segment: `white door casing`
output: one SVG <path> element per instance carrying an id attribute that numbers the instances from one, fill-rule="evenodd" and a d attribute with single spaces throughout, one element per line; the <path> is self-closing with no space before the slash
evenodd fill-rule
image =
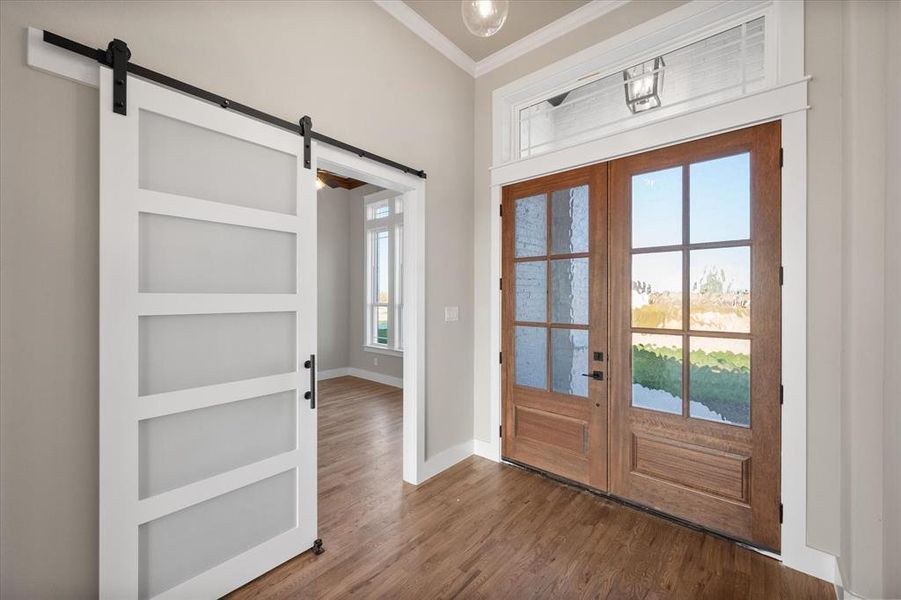
<path id="1" fill-rule="evenodd" d="M 302 168 L 302 137 L 130 76 L 126 116 L 112 112 L 112 70 L 100 66 L 100 436 L 99 569 L 101 598 L 149 598 L 218 597 L 313 546 L 317 531 L 316 478 L 316 410 L 304 396 L 314 381 L 304 363 L 316 349 L 316 214 L 315 171 Z"/>

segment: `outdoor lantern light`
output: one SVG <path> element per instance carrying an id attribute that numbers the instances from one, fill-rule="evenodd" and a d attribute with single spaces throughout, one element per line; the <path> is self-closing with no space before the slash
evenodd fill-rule
<path id="1" fill-rule="evenodd" d="M 463 0 L 461 4 L 463 21 L 470 33 L 480 37 L 490 37 L 500 30 L 506 20 L 509 8 L 509 0 Z"/>
<path id="2" fill-rule="evenodd" d="M 662 91 L 665 64 L 662 57 L 657 58 L 626 69 L 623 72 L 626 101 L 628 107 L 633 114 L 661 106 L 660 95 Z"/>

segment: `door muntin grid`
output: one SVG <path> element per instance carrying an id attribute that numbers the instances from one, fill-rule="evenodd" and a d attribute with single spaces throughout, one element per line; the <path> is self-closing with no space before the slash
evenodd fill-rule
<path id="1" fill-rule="evenodd" d="M 751 427 L 751 256 L 752 252 L 750 151 L 744 151 L 701 161 L 692 161 L 630 176 L 630 193 L 632 216 L 631 281 L 632 407 L 743 427 Z M 672 218 L 654 220 L 655 213 Z M 674 231 L 679 231 L 679 240 L 673 244 Z"/>
<path id="2" fill-rule="evenodd" d="M 584 376 L 589 367 L 589 297 L 590 293 L 589 256 L 589 186 L 584 184 L 554 190 L 544 193 L 514 199 L 514 384 L 572 396 L 588 397 L 588 378 Z"/>

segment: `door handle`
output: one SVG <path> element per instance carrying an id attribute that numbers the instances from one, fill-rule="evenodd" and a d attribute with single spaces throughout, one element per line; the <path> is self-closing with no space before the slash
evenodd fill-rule
<path id="1" fill-rule="evenodd" d="M 304 398 L 310 401 L 310 409 L 316 409 L 316 381 L 315 358 L 315 354 L 311 354 L 309 359 L 304 363 L 304 367 L 310 370 L 310 390 L 304 393 Z"/>
<path id="2" fill-rule="evenodd" d="M 603 381 L 604 379 L 604 375 L 602 371 L 594 370 L 596 371 L 592 371 L 589 375 L 588 373 L 583 373 L 582 376 L 589 377 L 596 380 Z"/>

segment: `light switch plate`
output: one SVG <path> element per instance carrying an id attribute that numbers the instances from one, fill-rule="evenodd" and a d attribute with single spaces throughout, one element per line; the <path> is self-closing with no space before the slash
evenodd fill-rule
<path id="1" fill-rule="evenodd" d="M 444 310 L 445 312 L 445 322 L 453 322 L 458 321 L 459 315 L 459 308 L 456 306 L 445 306 Z"/>

